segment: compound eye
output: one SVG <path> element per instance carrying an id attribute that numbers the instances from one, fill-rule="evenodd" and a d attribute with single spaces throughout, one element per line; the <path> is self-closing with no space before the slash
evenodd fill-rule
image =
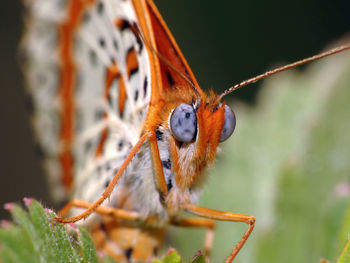
<path id="1" fill-rule="evenodd" d="M 190 142 L 196 140 L 197 130 L 197 121 L 196 112 L 192 105 L 183 103 L 176 107 L 172 114 L 170 118 L 170 128 L 172 133 L 178 141 L 183 142 Z"/>
<path id="2" fill-rule="evenodd" d="M 236 120 L 235 116 L 233 112 L 229 106 L 225 105 L 224 114 L 225 115 L 224 118 L 225 118 L 223 128 L 220 137 L 220 142 L 222 142 L 229 138 L 232 134 L 235 128 L 236 124 Z"/>

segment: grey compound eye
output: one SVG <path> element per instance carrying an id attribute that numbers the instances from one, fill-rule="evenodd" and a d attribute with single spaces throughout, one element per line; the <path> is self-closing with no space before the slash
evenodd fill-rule
<path id="1" fill-rule="evenodd" d="M 197 133 L 197 121 L 196 112 L 192 105 L 183 103 L 176 107 L 172 114 L 170 118 L 170 128 L 173 134 L 178 141 L 183 142 L 190 142 L 195 140 Z"/>
<path id="2" fill-rule="evenodd" d="M 220 137 L 220 142 L 222 142 L 229 138 L 233 132 L 235 128 L 236 124 L 236 120 L 235 116 L 233 112 L 230 108 L 229 106 L 225 105 L 224 112 L 224 123 L 222 131 Z"/>

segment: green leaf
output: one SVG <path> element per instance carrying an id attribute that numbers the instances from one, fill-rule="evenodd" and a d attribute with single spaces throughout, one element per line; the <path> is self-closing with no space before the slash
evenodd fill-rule
<path id="1" fill-rule="evenodd" d="M 79 233 L 80 231 L 79 240 L 82 246 L 82 250 L 84 259 L 84 262 L 89 263 L 93 263 L 98 262 L 98 258 L 96 253 L 95 248 L 93 241 L 88 233 L 84 228 L 80 227 L 79 228 Z"/>
<path id="2" fill-rule="evenodd" d="M 27 205 L 28 211 L 23 210 L 20 206 L 12 204 L 8 206 L 13 217 L 15 224 L 3 224 L 0 228 L 0 261 L 4 263 L 44 263 L 48 262 L 53 263 L 69 262 L 84 263 L 95 263 L 99 262 L 93 242 L 88 233 L 83 229 L 76 230 L 73 226 L 72 232 L 77 233 L 77 240 L 67 231 L 68 225 L 58 224 L 52 219 L 56 216 L 53 212 L 47 211 L 35 200 L 25 199 Z M 113 263 L 113 260 L 101 259 L 105 262 Z"/>
<path id="3" fill-rule="evenodd" d="M 38 202 L 33 200 L 28 207 L 30 215 L 31 215 L 32 223 L 38 236 L 37 241 L 38 247 L 40 247 L 40 252 L 43 257 L 45 262 L 81 262 L 81 258 L 79 252 L 72 247 L 70 238 L 66 230 L 65 226 L 57 224 L 53 221 L 53 215 L 49 215 L 44 211 L 42 207 Z"/>
<path id="4" fill-rule="evenodd" d="M 40 257 L 34 253 L 35 251 L 31 243 L 21 230 L 12 225 L 0 228 L 0 242 L 1 246 L 0 253 L 0 258 L 2 258 L 4 262 L 26 262 L 31 263 L 40 262 Z"/>
<path id="5" fill-rule="evenodd" d="M 117 263 L 113 260 L 115 259 L 113 259 L 109 256 L 108 255 L 104 257 L 103 257 L 101 261 L 103 262 L 101 263 Z"/>
<path id="6" fill-rule="evenodd" d="M 346 263 L 350 262 L 350 243 L 349 239 L 346 243 L 346 244 L 337 262 L 338 263 Z"/>
<path id="7" fill-rule="evenodd" d="M 344 245 L 344 243 L 348 242 L 349 237 L 350 223 L 350 205 L 348 202 L 348 206 L 345 212 L 345 213 L 342 224 L 340 228 L 340 229 L 337 241 L 337 251 L 341 251 L 343 249 Z"/>
<path id="8" fill-rule="evenodd" d="M 176 251 L 175 250 L 172 250 L 168 251 L 168 252 L 166 256 L 165 255 L 162 261 L 164 263 L 181 263 L 182 261 L 180 257 Z"/>
<path id="9" fill-rule="evenodd" d="M 200 253 L 200 254 L 194 257 L 194 259 L 190 262 L 193 263 L 206 263 L 205 258 L 205 256 L 204 255 Z"/>

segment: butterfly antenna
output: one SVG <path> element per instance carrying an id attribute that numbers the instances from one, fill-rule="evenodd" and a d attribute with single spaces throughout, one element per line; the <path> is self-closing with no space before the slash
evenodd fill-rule
<path id="1" fill-rule="evenodd" d="M 142 34 L 137 24 L 133 24 L 131 28 L 134 33 L 136 36 L 140 37 L 147 47 L 148 48 L 157 55 L 160 60 L 166 64 L 169 68 L 175 72 L 183 79 L 193 88 L 196 90 L 198 90 L 197 89 L 191 80 L 187 77 L 181 72 L 177 69 L 161 54 L 148 42 Z"/>
<path id="2" fill-rule="evenodd" d="M 225 90 L 220 96 L 220 100 L 225 96 L 234 91 L 242 87 L 256 82 L 260 80 L 275 74 L 304 64 L 313 61 L 332 55 L 346 50 L 350 49 L 350 44 L 340 46 L 336 48 L 308 58 L 300 60 L 295 62 L 272 70 L 251 78 L 233 86 Z"/>

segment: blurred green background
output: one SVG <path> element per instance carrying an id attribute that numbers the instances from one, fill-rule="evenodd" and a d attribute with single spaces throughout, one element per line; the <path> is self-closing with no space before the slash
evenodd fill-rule
<path id="1" fill-rule="evenodd" d="M 323 258 L 335 261 L 346 241 L 350 230 L 349 218 L 350 170 L 350 106 L 350 52 L 336 55 L 323 61 L 310 65 L 302 72 L 291 70 L 264 82 L 254 108 L 235 101 L 231 104 L 239 117 L 237 129 L 232 139 L 222 144 L 222 151 L 214 169 L 212 170 L 209 184 L 204 192 L 201 204 L 207 207 L 253 215 L 257 218 L 255 230 L 239 256 L 237 262 L 317 262 Z M 248 227 L 243 224 L 233 223 L 219 223 L 216 233 L 213 252 L 213 262 L 221 262 Z M 176 241 L 176 245 L 184 256 L 191 257 L 196 250 L 201 249 L 201 243 L 204 237 L 203 232 L 173 229 L 169 240 Z"/>
<path id="2" fill-rule="evenodd" d="M 204 195 L 204 204 L 212 208 L 256 215 L 258 221 L 255 232 L 239 258 L 243 262 L 315 262 L 321 257 L 334 258 L 340 241 L 336 237 L 346 204 L 345 199 L 336 196 L 336 184 L 346 192 L 348 177 L 348 154 L 349 114 L 347 110 L 350 97 L 346 90 L 350 85 L 343 84 L 344 90 L 338 95 L 334 92 L 323 94 L 319 86 L 331 89 L 336 82 L 333 78 L 344 79 L 341 70 L 334 72 L 332 68 L 346 68 L 344 61 L 339 65 L 323 70 L 311 65 L 280 76 L 282 80 L 276 78 L 244 88 L 226 99 L 236 101 L 233 106 L 238 119 L 237 132 L 223 147 Z M 265 71 L 270 68 L 318 53 L 331 42 L 345 36 L 350 30 L 350 1 L 299 0 L 293 1 L 190 1 L 155 1 L 203 88 L 214 88 L 219 92 L 236 83 Z M 32 135 L 25 108 L 22 80 L 16 53 L 22 32 L 21 2 L 6 0 L 0 11 L 0 75 L 0 121 L 1 125 L 0 148 L 1 181 L 0 186 L 0 204 L 11 201 L 19 201 L 25 196 L 34 197 L 51 205 L 46 188 L 45 177 L 35 156 Z M 239 224 L 226 223 L 219 225 L 215 241 L 214 262 L 221 262 L 246 227 Z M 187 246 L 179 250 L 189 257 L 202 246 L 202 231 L 177 230 L 169 239 L 173 241 L 179 232 L 183 233 L 181 243 Z M 259 97 L 258 93 L 260 85 L 277 87 L 269 88 Z M 249 102 L 252 108 L 241 106 L 237 99 Z M 0 218 L 7 217 L 7 213 L 0 209 Z"/>

